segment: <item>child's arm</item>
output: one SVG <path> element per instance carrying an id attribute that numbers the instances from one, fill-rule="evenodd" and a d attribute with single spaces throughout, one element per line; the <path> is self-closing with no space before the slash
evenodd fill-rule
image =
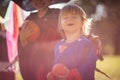
<path id="1" fill-rule="evenodd" d="M 85 46 L 87 46 L 84 52 L 84 54 L 86 54 L 83 60 L 83 61 L 82 65 L 81 65 L 77 68 L 79 72 L 80 73 L 81 73 L 83 80 L 94 80 L 94 73 L 96 66 L 97 57 L 95 53 L 96 53 L 96 52 L 92 43 L 89 43 Z"/>

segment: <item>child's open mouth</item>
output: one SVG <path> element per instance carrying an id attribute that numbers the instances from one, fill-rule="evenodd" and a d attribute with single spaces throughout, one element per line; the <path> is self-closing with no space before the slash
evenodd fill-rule
<path id="1" fill-rule="evenodd" d="M 66 24 L 69 26 L 73 26 L 75 24 Z"/>

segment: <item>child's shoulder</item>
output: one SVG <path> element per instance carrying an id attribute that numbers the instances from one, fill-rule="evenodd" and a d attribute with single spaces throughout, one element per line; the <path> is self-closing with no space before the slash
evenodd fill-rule
<path id="1" fill-rule="evenodd" d="M 92 45 L 92 43 L 90 39 L 86 36 L 85 35 L 81 37 L 81 40 L 84 45 Z"/>
<path id="2" fill-rule="evenodd" d="M 84 37 L 89 41 L 87 42 L 91 42 L 90 43 L 94 48 L 96 50 L 96 54 L 98 57 L 98 59 L 103 60 L 102 45 L 102 43 L 99 36 L 88 35 Z M 91 47 L 91 46 L 90 45 L 90 47 Z"/>
<path id="3" fill-rule="evenodd" d="M 61 45 L 64 41 L 64 39 L 59 40 L 56 44 L 55 47 Z"/>

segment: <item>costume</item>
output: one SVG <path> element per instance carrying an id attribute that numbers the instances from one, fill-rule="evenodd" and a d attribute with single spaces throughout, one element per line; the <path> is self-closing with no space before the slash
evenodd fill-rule
<path id="1" fill-rule="evenodd" d="M 6 36 L 5 32 L 1 31 L 0 32 L 0 62 L 9 62 L 7 49 L 6 39 L 5 34 Z"/>
<path id="2" fill-rule="evenodd" d="M 81 36 L 80 39 L 75 41 L 71 43 L 65 43 L 64 40 L 62 40 L 59 42 L 57 44 L 55 48 L 55 55 L 54 64 L 59 63 L 61 63 L 65 65 L 69 70 L 73 69 L 77 69 L 79 73 L 82 77 L 82 80 L 94 80 L 94 73 L 96 66 L 97 57 L 95 51 L 95 50 L 92 43 L 89 39 L 84 36 Z M 65 45 L 66 47 L 61 53 L 60 48 L 61 44 L 63 46 Z"/>
<path id="3" fill-rule="evenodd" d="M 20 70 L 24 80 L 46 80 L 47 78 L 47 74 L 52 65 L 51 63 L 53 62 L 54 52 L 53 54 L 54 50 L 53 49 L 56 42 L 61 38 L 57 30 L 58 18 L 58 16 L 59 10 L 55 9 L 49 9 L 47 13 L 44 17 L 40 18 L 37 15 L 37 13 L 33 13 L 25 20 L 29 22 L 25 25 L 23 24 L 19 38 L 18 48 L 19 56 Z M 31 30 L 32 30 L 27 38 L 25 37 L 27 33 L 25 32 L 30 30 Z M 25 45 L 24 43 L 27 41 L 27 42 Z"/>

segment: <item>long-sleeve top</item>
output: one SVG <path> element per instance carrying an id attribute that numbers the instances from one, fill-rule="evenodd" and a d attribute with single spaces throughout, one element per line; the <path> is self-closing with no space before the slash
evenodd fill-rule
<path id="1" fill-rule="evenodd" d="M 95 80 L 94 77 L 94 73 L 96 66 L 97 57 L 95 51 L 95 50 L 92 43 L 89 39 L 84 36 L 81 36 L 80 39 L 77 40 L 71 43 L 65 43 L 65 41 L 63 40 L 60 41 L 56 44 L 55 49 L 55 55 L 54 64 L 59 63 L 63 63 L 68 69 L 72 69 L 76 68 L 82 77 L 82 80 Z M 63 45 L 67 47 L 61 52 L 60 50 L 60 46 L 64 46 Z"/>

